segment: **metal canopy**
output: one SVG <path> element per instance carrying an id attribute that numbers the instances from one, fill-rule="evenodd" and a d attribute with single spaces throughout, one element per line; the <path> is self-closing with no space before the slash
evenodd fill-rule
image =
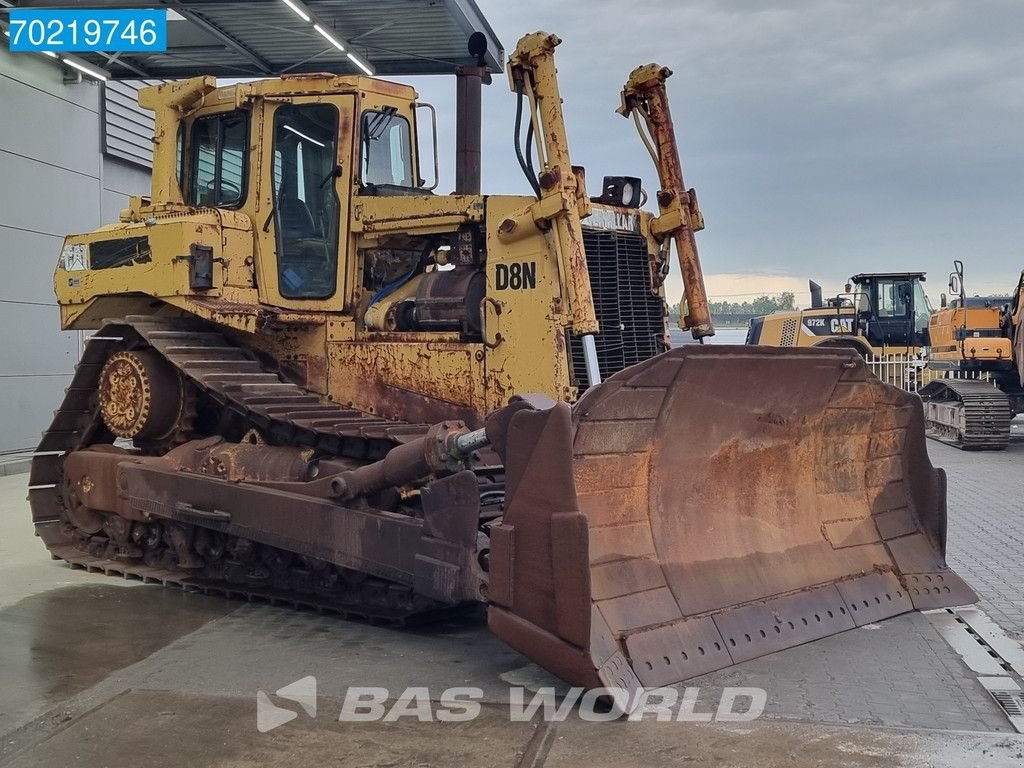
<path id="1" fill-rule="evenodd" d="M 345 54 L 349 51 L 367 64 L 375 75 L 398 76 L 453 73 L 456 66 L 473 66 L 477 62 L 467 52 L 467 37 L 476 30 L 485 34 L 488 41 L 486 64 L 492 72 L 501 72 L 504 55 L 500 42 L 473 0 L 294 0 L 300 9 L 307 11 L 311 21 L 305 21 L 282 0 L 90 0 L 73 4 L 65 0 L 22 0 L 2 3 L 10 7 L 101 8 L 169 8 L 168 49 L 165 53 L 75 54 L 79 58 L 107 72 L 114 79 L 175 79 L 204 74 L 225 77 L 263 77 L 312 72 L 362 74 L 357 65 Z M 315 22 L 345 47 L 346 52 L 340 51 L 313 27 Z"/>

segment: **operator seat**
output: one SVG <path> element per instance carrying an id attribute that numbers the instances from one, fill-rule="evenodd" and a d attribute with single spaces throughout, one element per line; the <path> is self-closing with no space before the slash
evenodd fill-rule
<path id="1" fill-rule="evenodd" d="M 294 240 L 314 238 L 319 236 L 317 225 L 306 203 L 293 194 L 282 193 L 278 200 L 279 217 L 283 230 L 282 235 L 287 240 Z"/>

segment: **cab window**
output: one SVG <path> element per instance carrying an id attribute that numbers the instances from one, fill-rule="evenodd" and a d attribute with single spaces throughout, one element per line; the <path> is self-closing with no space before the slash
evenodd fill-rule
<path id="1" fill-rule="evenodd" d="M 916 327 L 920 329 L 927 329 L 932 312 L 932 308 L 928 299 L 920 282 L 915 282 L 914 287 L 914 310 Z"/>
<path id="2" fill-rule="evenodd" d="M 176 179 L 179 191 L 182 189 L 182 185 L 184 178 L 184 124 L 179 122 L 176 134 L 176 154 L 175 165 Z"/>
<path id="3" fill-rule="evenodd" d="M 910 314 L 912 291 L 910 282 L 903 280 L 879 280 L 877 284 L 878 300 L 878 317 L 883 318 L 907 318 Z"/>
<path id="4" fill-rule="evenodd" d="M 334 181 L 338 174 L 337 152 L 338 110 L 330 105 L 285 105 L 276 111 L 274 119 L 273 174 L 274 217 L 276 228 L 278 259 L 278 281 L 281 295 L 287 298 L 327 298 L 335 293 L 337 275 L 339 212 L 340 208 Z"/>
<path id="5" fill-rule="evenodd" d="M 361 182 L 365 185 L 392 185 L 413 187 L 410 126 L 407 119 L 397 114 L 395 108 L 389 107 L 379 111 L 364 111 L 361 122 Z"/>
<path id="6" fill-rule="evenodd" d="M 189 204 L 214 207 L 237 207 L 242 203 L 244 196 L 248 157 L 248 114 L 244 112 L 233 112 L 197 119 L 192 127 L 190 183 L 187 197 Z"/>

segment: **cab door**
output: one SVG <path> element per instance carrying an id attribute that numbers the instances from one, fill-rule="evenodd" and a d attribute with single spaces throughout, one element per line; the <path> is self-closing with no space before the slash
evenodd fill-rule
<path id="1" fill-rule="evenodd" d="M 264 102 L 263 135 L 263 210 L 258 217 L 261 252 L 258 269 L 261 302 L 285 308 L 315 311 L 339 311 L 343 305 L 350 196 L 351 119 L 354 103 L 353 96 L 339 96 L 328 99 L 294 99 L 287 103 Z"/>
<path id="2" fill-rule="evenodd" d="M 913 344 L 915 336 L 914 329 L 913 282 L 909 278 L 881 278 L 876 280 L 873 293 L 873 320 L 869 323 L 867 337 L 872 346 L 907 346 Z"/>

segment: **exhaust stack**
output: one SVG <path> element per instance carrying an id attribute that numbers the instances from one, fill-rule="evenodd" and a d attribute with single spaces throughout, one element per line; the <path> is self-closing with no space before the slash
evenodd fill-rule
<path id="1" fill-rule="evenodd" d="M 815 309 L 824 307 L 822 296 L 822 287 L 814 281 L 812 279 L 809 283 L 809 290 L 811 301 L 811 308 Z"/>
<path id="2" fill-rule="evenodd" d="M 457 87 L 456 94 L 456 171 L 455 194 L 479 194 L 481 190 L 481 96 L 482 84 L 490 81 L 484 58 L 486 51 L 486 36 L 480 32 L 475 32 L 469 37 L 468 52 L 477 58 L 476 66 L 456 68 Z"/>

